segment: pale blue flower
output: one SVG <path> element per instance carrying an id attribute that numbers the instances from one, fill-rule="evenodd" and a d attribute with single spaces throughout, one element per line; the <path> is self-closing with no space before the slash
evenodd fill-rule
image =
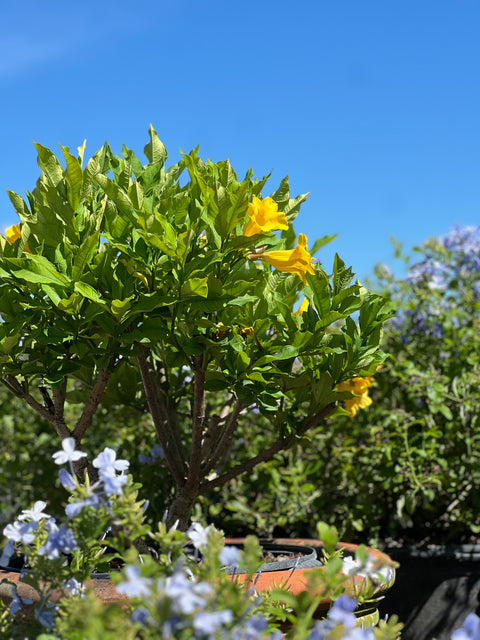
<path id="1" fill-rule="evenodd" d="M 69 491 L 73 491 L 77 488 L 77 484 L 74 476 L 64 469 L 63 468 L 59 470 L 58 476 L 61 483 L 64 488 Z"/>
<path id="2" fill-rule="evenodd" d="M 117 471 L 124 472 L 129 466 L 129 462 L 126 460 L 116 459 L 116 452 L 107 446 L 93 461 L 93 466 L 99 469 L 99 472 L 104 475 L 115 476 Z"/>
<path id="3" fill-rule="evenodd" d="M 39 621 L 42 626 L 51 631 L 55 623 L 55 616 L 59 607 L 54 603 L 49 601 L 35 610 L 34 614 L 35 618 Z"/>
<path id="4" fill-rule="evenodd" d="M 280 632 L 274 632 L 267 636 L 266 634 L 268 627 L 268 622 L 261 614 L 254 614 L 241 625 L 236 625 L 232 631 L 230 636 L 231 640 L 257 640 L 260 638 L 264 638 L 270 640 L 281 640 L 284 635 Z"/>
<path id="5" fill-rule="evenodd" d="M 9 608 L 11 614 L 14 615 L 23 608 L 23 605 L 29 605 L 34 602 L 30 599 L 26 598 L 22 598 L 18 595 L 16 586 L 12 586 L 12 601 Z"/>
<path id="6" fill-rule="evenodd" d="M 357 602 L 353 599 L 343 593 L 333 604 L 327 615 L 326 619 L 316 623 L 307 640 L 326 640 L 331 632 L 338 626 L 343 625 L 345 631 L 353 630 L 356 626 L 357 620 L 353 612 L 357 606 Z M 344 633 L 341 640 L 361 640 L 353 636 L 348 636 Z"/>
<path id="7" fill-rule="evenodd" d="M 364 563 L 360 563 L 357 559 L 347 556 L 343 558 L 343 563 L 342 572 L 349 577 L 355 575 L 371 579 L 374 582 L 388 582 L 393 579 L 394 575 L 393 569 L 389 565 L 379 566 L 375 559 L 368 555 L 367 556 Z"/>
<path id="8" fill-rule="evenodd" d="M 125 594 L 128 598 L 141 597 L 148 597 L 151 593 L 151 589 L 153 584 L 153 580 L 142 576 L 140 568 L 135 565 L 127 565 L 124 570 L 125 579 L 116 586 L 117 592 Z"/>
<path id="9" fill-rule="evenodd" d="M 474 613 L 470 613 L 465 620 L 461 627 L 453 632 L 451 635 L 451 640 L 480 640 L 480 617 Z"/>
<path id="10" fill-rule="evenodd" d="M 120 495 L 122 492 L 122 488 L 127 482 L 129 478 L 125 475 L 113 476 L 106 474 L 100 473 L 100 480 L 102 481 L 104 493 L 108 496 L 114 495 Z"/>
<path id="11" fill-rule="evenodd" d="M 71 595 L 83 595 L 85 590 L 84 584 L 77 580 L 76 578 L 72 577 L 63 583 L 64 588 L 68 590 Z"/>
<path id="12" fill-rule="evenodd" d="M 164 459 L 165 457 L 164 451 L 160 444 L 159 443 L 155 443 L 152 448 L 150 453 L 154 461 L 155 460 L 160 459 Z"/>
<path id="13" fill-rule="evenodd" d="M 210 533 L 213 529 L 212 524 L 207 527 L 203 527 L 200 523 L 193 523 L 190 527 L 186 533 L 193 545 L 196 549 L 200 549 L 206 547 L 208 543 L 208 537 Z"/>
<path id="14" fill-rule="evenodd" d="M 241 554 L 238 548 L 234 546 L 226 546 L 221 549 L 219 554 L 219 558 L 222 565 L 223 566 L 231 567 L 234 566 L 238 567 L 241 560 Z"/>
<path id="15" fill-rule="evenodd" d="M 84 509 L 91 506 L 98 509 L 100 502 L 100 498 L 96 494 L 92 494 L 92 495 L 76 502 L 72 502 L 68 504 L 65 509 L 65 512 L 68 517 L 75 517 Z"/>
<path id="16" fill-rule="evenodd" d="M 211 612 L 201 611 L 195 617 L 193 621 L 193 627 L 197 636 L 210 636 L 216 632 L 221 627 L 232 622 L 234 617 L 232 611 L 227 609 L 228 610 L 223 610 Z"/>
<path id="17" fill-rule="evenodd" d="M 59 465 L 69 462 L 74 462 L 86 456 L 86 453 L 79 451 L 75 451 L 75 441 L 73 437 L 69 437 L 62 440 L 62 451 L 58 451 L 54 453 L 52 457 L 55 463 Z"/>
<path id="18" fill-rule="evenodd" d="M 72 530 L 64 525 L 58 527 L 53 523 L 49 528 L 50 528 L 47 540 L 43 546 L 38 551 L 38 555 L 46 555 L 48 559 L 53 560 L 59 557 L 60 553 L 67 554 L 71 553 L 77 549 L 77 544 Z"/>
<path id="19" fill-rule="evenodd" d="M 8 564 L 12 555 L 14 554 L 15 550 L 15 544 L 13 540 L 8 540 L 8 541 L 3 550 L 2 554 L 0 558 L 0 566 L 4 567 L 8 566 Z"/>
<path id="20" fill-rule="evenodd" d="M 153 620 L 148 609 L 145 607 L 140 607 L 132 611 L 131 618 L 134 623 L 138 623 L 144 626 L 148 626 Z"/>
<path id="21" fill-rule="evenodd" d="M 354 628 L 356 626 L 357 620 L 353 613 L 357 605 L 357 601 L 342 593 L 334 603 L 327 615 L 328 620 L 338 625 L 340 624 L 344 625 L 346 629 Z"/>
<path id="22" fill-rule="evenodd" d="M 35 534 L 38 529 L 38 523 L 33 521 L 25 522 L 20 522 L 16 521 L 12 524 L 8 524 L 3 531 L 4 535 L 10 540 L 27 545 L 31 543 L 35 538 Z"/>
<path id="23" fill-rule="evenodd" d="M 50 516 L 42 510 L 46 507 L 46 502 L 42 501 L 36 501 L 32 509 L 27 509 L 22 511 L 18 518 L 19 521 L 26 520 L 37 522 L 45 518 L 49 520 Z"/>
<path id="24" fill-rule="evenodd" d="M 212 589 L 207 583 L 197 583 L 188 579 L 187 575 L 182 571 L 176 571 L 173 575 L 168 578 L 165 583 L 165 593 L 172 601 L 172 608 L 175 613 L 190 615 L 197 609 L 201 609 L 205 607 L 207 601 L 206 596 L 210 594 Z"/>

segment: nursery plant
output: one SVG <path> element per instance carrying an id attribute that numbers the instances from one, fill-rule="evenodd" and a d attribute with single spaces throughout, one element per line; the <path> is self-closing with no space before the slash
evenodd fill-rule
<path id="1" fill-rule="evenodd" d="M 52 448 L 70 436 L 79 448 L 88 430 L 97 429 L 99 407 L 132 410 L 149 417 L 171 478 L 167 522 L 186 530 L 196 498 L 247 472 L 304 437 L 335 413 L 341 413 L 343 401 L 361 405 L 363 394 L 355 395 L 358 381 L 372 376 L 385 357 L 379 346 L 384 321 L 392 314 L 384 298 L 365 289 L 337 255 L 329 274 L 312 255 L 332 238 L 327 236 L 309 246 L 305 234 L 296 235 L 292 224 L 307 195 L 291 198 L 286 177 L 269 196 L 263 195 L 269 175 L 257 180 L 250 169 L 240 180 L 228 161 L 201 161 L 196 148 L 168 167 L 166 149 L 151 126 L 143 164 L 125 145 L 121 156 L 115 156 L 107 143 L 83 166 L 85 143 L 75 156 L 61 146 L 61 160 L 41 144 L 35 143 L 41 174 L 34 189 L 24 197 L 8 192 L 20 220 L 0 239 L 0 378 L 5 387 L 51 425 Z M 229 443 L 242 439 L 242 425 L 257 413 L 270 426 L 260 451 L 237 460 L 229 456 Z M 97 471 L 82 458 L 75 462 L 76 475 L 96 481 Z"/>

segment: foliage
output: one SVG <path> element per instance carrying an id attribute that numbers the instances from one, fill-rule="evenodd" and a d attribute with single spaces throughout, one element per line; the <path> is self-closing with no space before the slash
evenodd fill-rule
<path id="1" fill-rule="evenodd" d="M 373 381 L 371 391 L 372 404 L 352 419 L 339 417 L 288 452 L 278 454 L 274 468 L 263 464 L 248 477 L 239 478 L 218 497 L 218 503 L 229 507 L 229 526 L 258 526 L 270 534 L 278 524 L 287 532 L 312 533 L 317 515 L 341 528 L 343 540 L 363 537 L 371 543 L 392 538 L 409 542 L 461 543 L 476 540 L 480 531 L 480 457 L 479 391 L 480 361 L 480 228 L 454 229 L 448 235 L 428 241 L 416 250 L 415 258 L 404 258 L 407 274 L 400 279 L 384 266 L 377 267 L 377 287 L 390 298 L 397 310 L 395 317 L 386 324 L 382 347 L 391 355 Z"/>
<path id="2" fill-rule="evenodd" d="M 269 176 L 258 181 L 250 170 L 240 181 L 228 161 L 203 163 L 195 149 L 167 169 L 165 148 L 150 126 L 146 166 L 125 146 L 120 158 L 105 144 L 83 168 L 84 146 L 73 156 L 67 147 L 61 147 L 64 165 L 50 150 L 36 143 L 41 176 L 27 198 L 8 192 L 20 220 L 0 241 L 0 378 L 4 385 L 51 425 L 60 439 L 73 437 L 78 446 L 95 424 L 99 406 L 146 414 L 161 447 L 172 485 L 168 521 L 186 529 L 195 500 L 290 446 L 336 410 L 340 401 L 352 399 L 352 392 L 336 386 L 351 379 L 371 376 L 385 357 L 379 348 L 382 325 L 391 313 L 380 296 L 368 293 L 353 277 L 351 269 L 336 255 L 331 275 L 313 261 L 312 253 L 331 238 L 320 239 L 309 252 L 305 234 L 295 235 L 292 224 L 306 195 L 291 198 L 286 177 L 268 198 L 261 195 Z M 227 456 L 230 441 L 240 437 L 253 409 L 271 426 L 261 452 L 238 461 Z M 295 309 L 301 292 L 308 302 L 298 314 Z M 76 474 L 84 477 L 84 459 L 76 462 Z"/>
<path id="3" fill-rule="evenodd" d="M 319 529 L 329 556 L 316 577 L 316 587 L 322 585 L 322 596 L 311 592 L 307 598 L 291 596 L 287 585 L 261 597 L 221 569 L 227 565 L 247 574 L 246 584 L 250 585 L 262 558 L 257 538 L 246 539 L 243 551 L 224 544 L 223 534 L 211 526 L 192 525 L 186 534 L 160 523 L 154 531 L 143 520 L 144 501 L 137 498 L 137 487 L 126 473 L 128 462 L 117 457 L 113 449 L 106 448 L 92 463 L 99 473 L 99 482 L 81 484 L 73 475 L 73 463 L 86 454 L 75 449 L 73 438 L 62 442 L 62 450 L 54 454 L 55 462 L 60 465 L 59 480 L 71 495 L 62 522 L 58 523 L 45 510 L 46 502 L 38 501 L 3 530 L 8 539 L 0 563 L 7 564 L 12 553 L 21 552 L 28 562 L 21 578 L 39 593 L 38 602 L 32 604 L 19 597 L 15 589 L 12 602 L 0 612 L 0 632 L 11 638 L 37 637 L 43 640 L 95 640 L 99 638 L 182 638 L 252 640 L 261 637 L 278 640 L 283 636 L 279 629 L 287 620 L 291 625 L 287 638 L 306 639 L 394 640 L 401 627 L 394 618 L 376 628 L 360 629 L 354 614 L 357 602 L 343 593 L 355 574 L 360 572 L 374 580 L 382 579 L 384 569 L 375 565 L 365 573 L 368 559 L 363 551 L 346 566 L 335 551 L 337 532 L 323 524 Z M 93 570 L 109 568 L 113 559 L 119 568 L 111 573 L 118 592 L 129 598 L 121 604 L 101 604 L 83 584 Z M 325 620 L 316 621 L 313 614 L 326 594 L 336 601 Z M 156 548 L 155 560 L 150 553 L 139 553 L 136 547 L 141 536 Z M 359 603 L 368 598 L 370 592 L 368 579 L 357 593 Z M 54 588 L 64 595 L 55 604 L 51 599 Z M 100 534 L 111 531 L 107 540 Z"/>

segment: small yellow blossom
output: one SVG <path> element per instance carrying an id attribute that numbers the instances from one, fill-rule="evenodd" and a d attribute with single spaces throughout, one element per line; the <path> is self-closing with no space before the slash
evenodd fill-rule
<path id="1" fill-rule="evenodd" d="M 354 378 L 351 380 L 340 383 L 337 387 L 337 391 L 348 391 L 352 393 L 354 397 L 349 399 L 345 400 L 345 409 L 348 411 L 351 418 L 355 416 L 360 408 L 366 408 L 372 404 L 372 400 L 368 395 L 368 390 L 371 386 L 373 377 L 366 377 L 364 378 Z"/>
<path id="2" fill-rule="evenodd" d="M 295 315 L 301 315 L 307 311 L 309 307 L 309 302 L 308 298 L 305 297 L 302 302 L 299 308 L 292 314 Z"/>
<path id="3" fill-rule="evenodd" d="M 14 244 L 17 240 L 21 238 L 21 229 L 20 224 L 15 224 L 17 225 L 13 225 L 7 229 L 6 233 L 6 237 L 9 243 Z"/>
<path id="4" fill-rule="evenodd" d="M 252 202 L 248 204 L 247 214 L 250 219 L 246 224 L 244 228 L 243 234 L 248 237 L 267 231 L 278 230 L 288 230 L 288 223 L 284 212 L 278 212 L 278 204 L 270 197 L 261 200 L 254 195 Z"/>
<path id="5" fill-rule="evenodd" d="M 281 250 L 255 254 L 251 254 L 249 257 L 266 261 L 279 271 L 297 274 L 305 285 L 306 283 L 306 273 L 315 274 L 312 264 L 312 256 L 307 250 L 307 237 L 303 234 L 299 234 L 298 243 L 296 248 L 292 250 Z"/>
<path id="6" fill-rule="evenodd" d="M 21 238 L 21 224 L 16 224 L 18 225 L 13 225 L 6 230 L 5 234 L 7 239 L 9 243 L 13 244 Z M 27 253 L 31 253 L 31 252 L 27 244 L 23 247 L 23 251 Z"/>

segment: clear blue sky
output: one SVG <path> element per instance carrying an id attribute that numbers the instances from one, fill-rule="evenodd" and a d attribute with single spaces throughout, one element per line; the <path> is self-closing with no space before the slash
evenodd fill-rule
<path id="1" fill-rule="evenodd" d="M 394 266 L 390 235 L 410 247 L 433 235 L 445 234 L 453 225 L 478 224 L 480 211 L 480 3 L 476 0 L 300 0 L 296 2 L 236 0 L 111 1 L 3 0 L 0 15 L 0 85 L 1 89 L 0 220 L 1 230 L 18 221 L 4 189 L 22 193 L 33 188 L 39 173 L 33 139 L 58 152 L 58 142 L 75 150 L 86 138 L 88 158 L 106 141 L 120 154 L 122 142 L 141 155 L 151 121 L 175 162 L 181 149 L 188 151 L 199 143 L 202 156 L 217 161 L 228 157 L 240 175 L 251 165 L 259 177 L 273 169 L 271 192 L 285 174 L 289 174 L 293 194 L 311 192 L 296 223 L 296 232 L 305 232 L 309 239 L 338 232 L 339 238 L 319 255 L 329 271 L 334 250 L 363 278 L 379 260 Z"/>

